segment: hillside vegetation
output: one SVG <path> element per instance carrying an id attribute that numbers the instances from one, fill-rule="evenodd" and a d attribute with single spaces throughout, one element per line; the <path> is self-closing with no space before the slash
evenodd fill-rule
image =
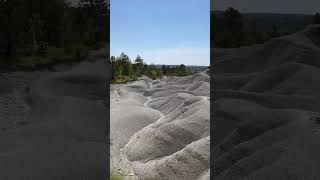
<path id="1" fill-rule="evenodd" d="M 33 68 L 39 66 L 44 66 L 59 62 L 80 60 L 86 57 L 90 49 L 97 49 L 104 46 L 109 39 L 109 3 L 105 0 L 82 0 L 75 6 L 66 0 L 12 0 L 2 1 L 0 3 L 0 63 L 1 67 L 6 68 L 10 67 L 15 68 Z"/>
<path id="2" fill-rule="evenodd" d="M 314 15 L 292 14 L 283 14 L 261 13 L 242 13 L 235 9 L 230 7 L 223 11 L 212 11 L 211 14 L 212 23 L 211 24 L 211 39 L 214 44 L 215 48 L 234 48 L 242 46 L 247 46 L 255 44 L 261 44 L 266 42 L 273 38 L 294 33 L 303 30 L 307 25 L 314 24 L 318 24 L 320 21 L 320 16 L 318 13 Z"/>
<path id="3" fill-rule="evenodd" d="M 111 56 L 112 76 L 112 83 L 116 83 L 117 84 L 121 83 L 125 83 L 129 81 L 137 80 L 137 78 L 143 76 L 143 75 L 147 76 L 152 79 L 161 78 L 159 77 L 166 76 L 185 76 L 190 75 L 192 74 L 191 70 L 187 68 L 184 64 L 182 64 L 178 66 L 170 66 L 162 65 L 161 67 L 153 65 L 147 65 L 142 58 L 138 55 L 134 61 L 132 62 L 129 57 L 129 56 L 124 53 L 121 53 L 119 57 L 117 57 Z"/>

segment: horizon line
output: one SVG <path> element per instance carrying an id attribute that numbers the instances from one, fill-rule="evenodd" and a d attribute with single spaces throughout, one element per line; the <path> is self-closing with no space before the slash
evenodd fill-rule
<path id="1" fill-rule="evenodd" d="M 231 7 L 237 10 L 241 13 L 246 14 L 269 14 L 284 15 L 301 15 L 312 16 L 316 14 L 317 13 L 312 13 L 308 14 L 306 13 L 302 13 L 286 12 L 277 12 L 261 11 L 242 11 L 238 8 L 237 8 L 230 6 Z M 219 11 L 224 12 L 227 8 L 225 9 L 210 9 L 211 13 L 213 11 Z M 319 14 L 320 12 L 320 11 L 318 12 Z"/>

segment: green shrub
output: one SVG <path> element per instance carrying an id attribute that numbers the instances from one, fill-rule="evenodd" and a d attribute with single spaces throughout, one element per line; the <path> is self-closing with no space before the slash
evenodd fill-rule
<path id="1" fill-rule="evenodd" d="M 110 177 L 110 180 L 121 180 L 123 179 L 119 176 L 113 175 Z"/>

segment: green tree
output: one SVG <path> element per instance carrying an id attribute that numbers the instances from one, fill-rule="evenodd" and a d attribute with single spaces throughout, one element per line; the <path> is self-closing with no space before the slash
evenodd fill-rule
<path id="1" fill-rule="evenodd" d="M 112 81 L 115 83 L 124 83 L 132 80 L 136 80 L 139 76 L 145 75 L 153 79 L 160 78 L 164 75 L 183 76 L 190 75 L 191 71 L 186 66 L 182 64 L 178 66 L 172 67 L 163 65 L 163 66 L 159 67 L 153 64 L 149 65 L 145 64 L 141 56 L 138 55 L 134 61 L 134 63 L 131 62 L 129 56 L 122 52 L 118 57 L 111 56 L 110 59 L 111 64 L 112 68 Z"/>
<path id="2" fill-rule="evenodd" d="M 314 16 L 314 24 L 320 24 L 320 14 L 318 13 L 317 12 Z"/>
<path id="3" fill-rule="evenodd" d="M 38 41 L 39 43 L 42 32 L 42 24 L 43 24 L 40 18 L 40 15 L 38 14 L 32 14 L 30 19 L 29 20 L 29 25 L 30 27 L 29 32 L 32 38 L 31 39 L 31 52 L 34 53 L 37 51 L 38 51 L 38 45 L 39 47 Z"/>
<path id="4" fill-rule="evenodd" d="M 167 67 L 164 65 L 163 64 L 161 68 L 164 75 L 167 75 L 168 74 Z"/>
<path id="5" fill-rule="evenodd" d="M 116 58 L 113 56 L 110 57 L 111 71 L 111 79 L 115 79 L 116 75 L 117 68 L 116 65 Z"/>
<path id="6" fill-rule="evenodd" d="M 135 70 L 137 75 L 140 76 L 142 74 L 144 61 L 143 60 L 141 57 L 142 56 L 137 55 L 137 56 L 134 62 L 135 62 Z"/>
<path id="7" fill-rule="evenodd" d="M 278 32 L 278 28 L 275 24 L 272 29 L 271 36 L 272 38 L 277 37 L 281 36 L 280 35 L 279 30 Z"/>
<path id="8" fill-rule="evenodd" d="M 179 65 L 176 69 L 176 74 L 179 76 L 183 76 L 188 75 L 186 67 L 184 64 Z"/>
<path id="9" fill-rule="evenodd" d="M 1 0 L 0 3 L 0 21 L 1 25 L 0 32 L 0 41 L 1 41 L 0 45 L 0 49 L 3 50 L 4 55 L 9 56 L 13 56 L 15 55 L 18 48 L 20 42 L 19 38 L 22 31 L 23 31 L 26 20 L 25 12 L 26 10 L 23 4 L 23 0 Z"/>
<path id="10" fill-rule="evenodd" d="M 89 49 L 93 49 L 101 47 L 105 45 L 109 38 L 109 23 L 110 19 L 109 6 L 109 1 L 103 0 L 82 0 L 77 7 L 71 6 L 69 0 L 0 0 L 0 55 L 7 57 L 1 59 L 18 59 L 28 55 L 45 57 L 49 51 L 51 54 L 49 62 L 71 57 L 75 58 L 84 56 Z M 37 61 L 32 61 L 36 63 Z"/>
<path id="11" fill-rule="evenodd" d="M 149 78 L 155 79 L 156 79 L 156 78 L 158 75 L 157 71 L 153 69 L 151 70 L 150 71 L 149 76 L 151 77 Z"/>
<path id="12" fill-rule="evenodd" d="M 109 17 L 109 11 L 106 10 L 110 8 L 109 3 L 109 1 L 105 0 L 81 0 L 79 5 L 82 7 L 84 15 L 85 15 L 86 19 L 90 19 L 88 20 L 86 25 L 91 27 L 91 29 L 88 34 L 88 43 L 90 44 L 94 43 L 94 40 L 102 40 L 106 41 L 109 40 L 109 35 L 108 37 L 109 29 L 108 25 L 110 20 Z"/>
<path id="13" fill-rule="evenodd" d="M 242 41 L 243 41 L 243 31 L 242 33 L 243 27 L 242 16 L 239 11 L 231 7 L 230 7 L 228 8 L 227 8 L 223 15 L 224 29 L 224 39 L 223 46 L 228 47 L 238 47 L 240 46 Z"/>

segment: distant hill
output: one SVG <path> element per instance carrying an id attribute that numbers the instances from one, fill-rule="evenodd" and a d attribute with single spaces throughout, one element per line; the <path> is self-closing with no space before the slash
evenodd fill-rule
<path id="1" fill-rule="evenodd" d="M 307 26 L 313 23 L 314 17 L 313 15 L 295 14 L 284 14 L 262 13 L 243 13 L 233 8 L 230 8 L 225 11 L 211 11 L 211 39 L 216 48 L 236 48 L 242 46 L 249 46 L 255 44 L 262 44 L 270 40 L 270 39 L 294 33 L 303 30 Z M 228 16 L 224 16 L 226 12 Z"/>

